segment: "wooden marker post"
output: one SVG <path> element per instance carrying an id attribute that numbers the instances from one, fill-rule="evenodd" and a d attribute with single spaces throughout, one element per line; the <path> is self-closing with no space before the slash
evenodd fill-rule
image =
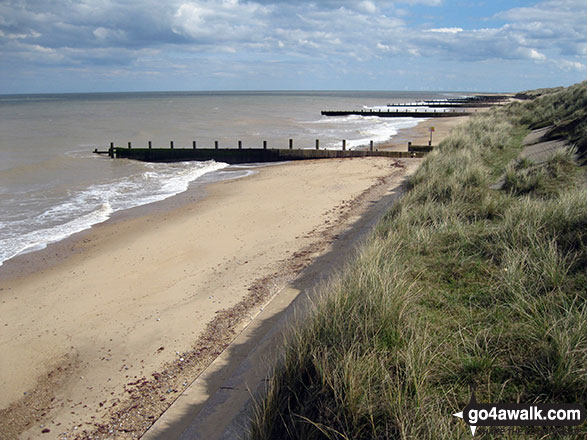
<path id="1" fill-rule="evenodd" d="M 293 149 L 293 139 L 289 139 L 289 148 L 290 150 Z"/>
<path id="2" fill-rule="evenodd" d="M 319 150 L 319 139 L 316 139 L 315 144 L 315 149 L 318 150 Z"/>
<path id="3" fill-rule="evenodd" d="M 346 141 L 344 138 L 342 141 L 342 150 L 345 151 L 346 149 Z"/>
<path id="4" fill-rule="evenodd" d="M 432 146 L 432 135 L 435 130 L 435 127 L 430 127 L 429 131 L 430 131 L 429 147 L 430 146 Z"/>

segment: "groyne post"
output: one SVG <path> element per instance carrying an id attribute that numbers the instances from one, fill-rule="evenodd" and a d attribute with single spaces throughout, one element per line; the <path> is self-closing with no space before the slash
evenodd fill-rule
<path id="1" fill-rule="evenodd" d="M 267 149 L 267 142 L 265 139 L 263 142 L 263 149 Z"/>
<path id="2" fill-rule="evenodd" d="M 293 149 L 293 139 L 290 138 L 289 141 L 289 148 L 290 150 Z"/>
<path id="3" fill-rule="evenodd" d="M 372 139 L 370 142 L 370 150 L 372 153 L 374 145 L 374 141 Z"/>
<path id="4" fill-rule="evenodd" d="M 315 144 L 315 149 L 318 150 L 319 150 L 319 139 L 316 139 Z"/>
<path id="5" fill-rule="evenodd" d="M 342 141 L 342 150 L 345 151 L 346 149 L 346 141 L 344 138 Z"/>
<path id="6" fill-rule="evenodd" d="M 193 149 L 196 149 L 196 141 L 194 140 L 192 144 Z"/>
<path id="7" fill-rule="evenodd" d="M 148 141 L 148 148 L 151 149 L 152 149 L 152 141 Z"/>
<path id="8" fill-rule="evenodd" d="M 114 158 L 114 143 L 112 142 L 111 141 L 109 151 L 108 153 L 110 158 Z"/>
<path id="9" fill-rule="evenodd" d="M 238 142 L 238 149 L 242 149 L 242 142 L 240 139 Z"/>
<path id="10" fill-rule="evenodd" d="M 128 144 L 128 148 L 131 149 L 131 143 L 129 140 Z"/>
<path id="11" fill-rule="evenodd" d="M 170 148 L 173 149 L 174 147 L 174 141 L 170 141 Z"/>
<path id="12" fill-rule="evenodd" d="M 218 143 L 218 141 L 214 141 L 215 147 L 215 149 L 218 149 L 219 148 Z"/>

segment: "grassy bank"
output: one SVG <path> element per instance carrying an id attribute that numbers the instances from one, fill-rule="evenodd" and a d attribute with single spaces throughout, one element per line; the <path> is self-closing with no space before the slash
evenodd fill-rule
<path id="1" fill-rule="evenodd" d="M 513 162 L 521 150 L 521 141 L 531 128 L 554 125 L 553 136 L 568 138 L 584 154 L 587 136 L 584 113 L 587 106 L 587 82 L 565 89 L 545 92 L 538 98 L 480 114 L 458 129 L 430 154 L 410 182 L 410 192 L 381 221 L 371 238 L 342 276 L 325 289 L 310 318 L 293 331 L 269 383 L 266 398 L 259 403 L 250 436 L 255 439 L 372 439 L 470 439 L 472 434 L 461 420 L 450 416 L 467 406 L 472 385 L 480 402 L 587 402 L 587 349 L 586 268 L 587 194 L 585 169 L 578 166 L 571 153 L 558 153 L 540 167 L 526 161 Z M 489 188 L 504 173 L 507 181 L 501 191 Z M 476 438 L 492 438 L 481 427 Z M 583 438 L 584 434 L 565 437 L 552 434 L 549 438 Z"/>

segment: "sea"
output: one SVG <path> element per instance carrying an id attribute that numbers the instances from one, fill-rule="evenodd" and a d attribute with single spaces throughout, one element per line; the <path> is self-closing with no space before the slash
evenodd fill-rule
<path id="1" fill-rule="evenodd" d="M 195 139 L 198 147 L 212 147 L 217 140 L 221 148 L 236 147 L 240 139 L 244 148 L 260 148 L 265 140 L 270 148 L 287 148 L 289 138 L 294 139 L 295 148 L 314 148 L 315 139 L 319 139 L 321 148 L 340 148 L 342 139 L 346 139 L 348 148 L 360 148 L 372 140 L 376 143 L 390 140 L 400 130 L 416 126 L 421 120 L 413 118 L 343 117 L 323 117 L 320 110 L 374 108 L 426 99 L 443 99 L 463 95 L 459 94 L 428 92 L 313 92 L 166 92 L 22 95 L 0 95 L 0 264 L 17 255 L 37 250 L 105 221 L 116 212 L 163 200 L 185 191 L 197 182 L 235 178 L 235 173 L 227 171 L 228 164 L 215 162 L 146 163 L 92 154 L 94 149 L 106 150 L 112 141 L 118 146 L 146 146 L 151 140 L 153 147 L 168 147 L 173 140 L 175 148 L 190 147 Z"/>

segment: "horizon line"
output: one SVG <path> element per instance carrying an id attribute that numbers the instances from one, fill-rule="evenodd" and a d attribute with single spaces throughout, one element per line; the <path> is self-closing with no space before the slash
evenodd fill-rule
<path id="1" fill-rule="evenodd" d="M 0 93 L 0 97 L 17 96 L 32 96 L 55 95 L 76 95 L 125 94 L 154 94 L 177 93 L 274 93 L 371 93 L 459 93 L 512 94 L 517 92 L 508 92 L 504 91 L 500 92 L 476 90 L 477 91 L 453 90 L 401 90 L 347 89 L 220 89 L 216 90 L 154 90 L 132 91 L 94 91 L 60 92 L 30 92 Z"/>

